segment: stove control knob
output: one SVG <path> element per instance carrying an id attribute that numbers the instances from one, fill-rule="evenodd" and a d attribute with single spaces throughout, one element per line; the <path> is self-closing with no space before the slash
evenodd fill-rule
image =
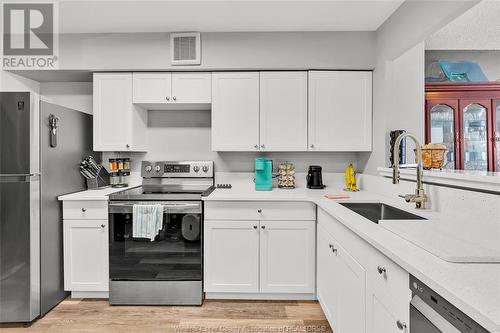
<path id="1" fill-rule="evenodd" d="M 203 172 L 207 173 L 209 170 L 209 166 L 208 165 L 204 165 L 202 168 Z"/>
<path id="2" fill-rule="evenodd" d="M 152 166 L 151 165 L 147 165 L 145 168 L 146 173 L 147 172 L 151 172 L 152 170 Z"/>
<path id="3" fill-rule="evenodd" d="M 193 171 L 197 173 L 197 171 L 198 173 L 200 169 L 199 166 L 195 165 L 193 168 Z"/>
<path id="4" fill-rule="evenodd" d="M 161 170 L 161 166 L 160 165 L 156 165 L 155 167 L 155 171 L 158 172 L 162 171 Z"/>

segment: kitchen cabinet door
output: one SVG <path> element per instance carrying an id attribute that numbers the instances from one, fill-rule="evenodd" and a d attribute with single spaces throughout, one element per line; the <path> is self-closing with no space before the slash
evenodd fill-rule
<path id="1" fill-rule="evenodd" d="M 337 258 L 336 272 L 339 276 L 338 295 L 338 307 L 333 311 L 337 311 L 337 333 L 358 332 L 360 333 L 365 332 L 366 318 L 366 272 L 363 266 L 344 249 L 336 240 L 332 239 L 332 251 Z"/>
<path id="2" fill-rule="evenodd" d="M 145 133 L 147 125 L 147 114 L 145 110 L 137 109 L 132 103 L 132 73 L 95 73 L 93 83 L 93 146 L 95 151 L 146 151 L 146 137 Z"/>
<path id="3" fill-rule="evenodd" d="M 392 291 L 389 293 L 378 281 L 377 277 L 370 276 L 367 280 L 367 310 L 366 331 L 372 333 L 409 333 L 409 316 L 410 290 L 408 289 L 406 293 L 399 293 Z"/>
<path id="4" fill-rule="evenodd" d="M 309 129 L 308 136 L 309 151 L 371 151 L 372 147 L 372 73 L 359 71 L 309 71 L 309 91 L 308 95 L 309 103 L 308 125 Z"/>
<path id="5" fill-rule="evenodd" d="M 458 100 L 448 99 L 450 100 L 430 100 L 426 102 L 426 106 L 427 110 L 426 115 L 426 142 L 439 143 L 444 144 L 448 149 L 447 154 L 447 163 L 442 167 L 445 169 L 458 169 L 461 163 L 460 148 L 460 135 L 461 131 L 459 125 L 458 104 Z"/>
<path id="6" fill-rule="evenodd" d="M 317 250 L 318 256 L 317 267 L 318 299 L 330 324 L 335 332 L 341 333 L 358 332 L 365 332 L 366 306 L 366 272 L 363 266 L 354 258 L 322 227 L 318 227 L 318 245 Z"/>
<path id="7" fill-rule="evenodd" d="M 172 103 L 200 104 L 211 104 L 211 73 L 172 73 Z"/>
<path id="8" fill-rule="evenodd" d="M 339 291 L 338 291 L 340 280 L 337 269 L 338 265 L 338 262 L 332 251 L 332 243 L 326 230 L 320 226 L 318 226 L 317 239 L 317 297 L 322 309 L 332 328 L 337 333 L 337 318 L 338 314 L 336 310 L 339 304 Z"/>
<path id="9" fill-rule="evenodd" d="M 108 220 L 64 220 L 63 225 L 64 270 L 64 288 L 68 291 L 108 291 L 109 283 L 108 234 Z"/>
<path id="10" fill-rule="evenodd" d="M 204 292 L 211 292 L 255 293 L 259 291 L 259 221 L 234 221 L 210 220 L 205 222 L 204 231 Z"/>
<path id="11" fill-rule="evenodd" d="M 269 151 L 307 151 L 307 72 L 260 72 L 260 150 Z"/>
<path id="12" fill-rule="evenodd" d="M 154 104 L 172 102 L 172 73 L 133 73 L 133 103 L 150 103 Z"/>
<path id="13" fill-rule="evenodd" d="M 259 72 L 233 72 L 231 73 L 212 73 L 212 151 L 259 151 Z"/>
<path id="14" fill-rule="evenodd" d="M 315 221 L 260 221 L 260 291 L 270 293 L 315 293 Z"/>

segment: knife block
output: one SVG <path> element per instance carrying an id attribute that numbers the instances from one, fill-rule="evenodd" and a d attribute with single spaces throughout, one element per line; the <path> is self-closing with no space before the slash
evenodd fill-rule
<path id="1" fill-rule="evenodd" d="M 86 179 L 87 189 L 90 190 L 95 190 L 100 189 L 106 187 L 110 185 L 110 176 L 108 172 L 103 166 L 99 166 L 99 171 L 97 177 L 89 179 Z"/>

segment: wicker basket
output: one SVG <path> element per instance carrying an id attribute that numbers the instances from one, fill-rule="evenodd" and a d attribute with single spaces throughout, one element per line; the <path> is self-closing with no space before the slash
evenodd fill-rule
<path id="1" fill-rule="evenodd" d="M 441 169 L 447 163 L 447 158 L 446 154 L 448 150 L 445 146 L 441 145 L 432 145 L 431 147 L 427 147 L 430 145 L 425 145 L 421 148 L 422 152 L 422 164 L 423 168 L 427 170 L 432 169 Z M 415 154 L 417 149 L 414 149 Z"/>

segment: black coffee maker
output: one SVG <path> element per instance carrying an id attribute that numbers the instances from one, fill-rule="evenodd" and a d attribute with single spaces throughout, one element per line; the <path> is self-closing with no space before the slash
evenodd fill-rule
<path id="1" fill-rule="evenodd" d="M 322 167 L 320 166 L 311 165 L 310 167 L 309 165 L 309 170 L 306 178 L 307 182 L 307 188 L 312 189 L 324 189 L 325 187 L 322 182 Z"/>

